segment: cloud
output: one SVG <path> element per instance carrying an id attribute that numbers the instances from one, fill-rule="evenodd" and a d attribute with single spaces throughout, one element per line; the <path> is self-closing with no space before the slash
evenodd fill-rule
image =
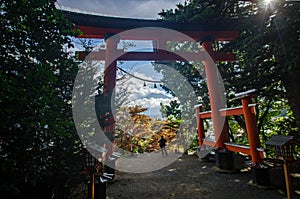
<path id="1" fill-rule="evenodd" d="M 144 86 L 144 82 L 135 78 L 129 77 L 127 75 L 127 79 L 122 82 L 117 82 L 117 91 L 118 93 L 118 88 L 122 87 L 126 88 L 130 93 L 128 98 L 130 102 L 126 105 L 131 106 L 139 105 L 149 109 L 145 113 L 151 117 L 157 118 L 161 118 L 160 107 L 161 109 L 160 103 L 167 104 L 174 98 L 169 94 L 167 94 L 157 83 L 157 88 L 155 88 L 153 83 L 146 82 L 146 86 Z M 161 79 L 162 75 L 153 70 L 154 68 L 151 63 L 141 63 L 137 66 L 128 71 L 135 76 L 141 78 L 149 80 L 159 81 Z"/>
<path id="2" fill-rule="evenodd" d="M 86 1 L 78 0 L 58 0 L 58 5 L 63 9 L 71 10 L 76 11 L 83 11 L 91 13 L 96 13 L 100 15 L 104 15 L 122 17 L 134 18 L 155 19 L 159 18 L 158 13 L 162 11 L 162 9 L 168 9 L 175 8 L 178 3 L 184 3 L 184 0 L 84 0 Z"/>
<path id="3" fill-rule="evenodd" d="M 128 16 L 135 18 L 136 16 L 140 16 L 142 18 L 159 18 L 159 17 L 158 13 L 162 11 L 162 9 L 166 9 L 175 8 L 179 1 L 169 0 L 149 0 L 145 1 L 138 1 L 138 4 L 135 0 L 136 6 L 133 13 L 130 15 Z"/>
<path id="4" fill-rule="evenodd" d="M 162 11 L 162 9 L 174 9 L 178 3 L 184 3 L 184 0 L 83 0 L 58 0 L 57 2 L 58 8 L 71 11 L 102 15 L 105 16 L 111 16 L 133 18 L 155 19 L 159 18 L 158 13 Z M 125 86 L 131 93 L 129 106 L 140 105 L 149 109 L 146 114 L 155 117 L 161 117 L 160 110 L 160 103 L 167 104 L 174 98 L 170 95 L 165 93 L 165 91 L 159 87 L 154 89 L 154 83 L 147 83 L 146 87 L 142 86 L 145 82 L 132 78 L 124 82 L 128 85 L 121 85 L 117 83 L 117 86 Z M 145 63 L 137 67 L 134 67 L 130 72 L 136 76 L 151 80 L 159 80 L 162 75 L 155 72 L 152 65 Z M 149 43 L 140 41 L 138 46 L 141 48 L 145 48 L 149 47 Z M 130 66 L 121 66 L 124 67 L 130 70 Z M 79 51 L 78 47 L 74 47 Z"/>

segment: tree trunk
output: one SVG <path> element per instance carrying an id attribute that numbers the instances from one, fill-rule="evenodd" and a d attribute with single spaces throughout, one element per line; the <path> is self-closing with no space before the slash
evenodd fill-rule
<path id="1" fill-rule="evenodd" d="M 299 82 L 300 74 L 300 68 L 297 68 L 287 71 L 282 79 L 287 92 L 287 98 L 289 102 L 289 104 L 293 112 L 294 116 L 295 117 L 297 126 L 299 132 L 300 126 L 300 86 Z"/>

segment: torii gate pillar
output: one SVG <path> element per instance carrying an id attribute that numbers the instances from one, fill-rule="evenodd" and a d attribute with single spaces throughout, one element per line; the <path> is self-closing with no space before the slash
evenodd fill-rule
<path id="1" fill-rule="evenodd" d="M 218 70 L 215 64 L 214 59 L 213 43 L 214 39 L 212 36 L 205 36 L 200 42 L 201 45 L 204 50 L 208 53 L 210 57 L 207 57 L 204 62 L 206 78 L 207 80 L 207 85 L 209 93 L 209 97 L 211 109 L 212 118 L 213 122 L 214 134 L 216 139 L 215 146 L 218 148 L 225 148 L 224 142 L 228 142 L 228 133 L 225 124 L 225 117 L 221 116 L 220 111 L 218 111 L 226 106 L 222 103 L 224 102 L 223 96 L 220 89 L 220 84 L 219 80 L 220 80 L 218 73 Z"/>
<path id="2" fill-rule="evenodd" d="M 116 77 L 117 63 L 116 59 L 117 47 L 120 40 L 119 36 L 112 33 L 107 33 L 106 35 L 105 33 L 106 50 L 105 64 L 104 75 L 104 95 L 112 95 L 114 91 L 116 84 Z"/>
<path id="3" fill-rule="evenodd" d="M 114 99 L 114 95 L 116 83 L 116 76 L 117 64 L 116 57 L 117 47 L 120 40 L 120 38 L 116 35 L 112 33 L 107 33 L 106 35 L 105 33 L 106 51 L 105 61 L 104 78 L 104 85 L 103 94 L 107 97 L 108 101 L 106 105 L 108 106 L 112 106 L 112 100 Z M 110 141 L 110 143 L 106 143 L 106 147 L 108 151 L 106 156 L 110 156 L 113 153 L 114 147 L 113 143 L 114 141 L 115 121 L 112 108 L 109 108 L 110 112 L 105 114 L 105 123 L 104 132 Z"/>

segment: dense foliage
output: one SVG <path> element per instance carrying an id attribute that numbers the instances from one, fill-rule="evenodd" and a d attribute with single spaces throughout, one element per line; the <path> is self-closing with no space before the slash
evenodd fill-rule
<path id="1" fill-rule="evenodd" d="M 0 187 L 1 197 L 10 198 L 67 198 L 75 169 L 78 174 L 81 161 L 75 153 L 78 149 L 79 143 L 73 124 L 70 100 L 73 82 L 77 72 L 77 65 L 66 52 L 66 48 L 71 47 L 69 36 L 74 35 L 72 26 L 55 7 L 55 2 L 51 0 L 27 0 L 13 1 L 8 0 L 0 2 L 0 24 L 1 28 L 0 53 L 0 118 L 0 162 Z"/>
<path id="2" fill-rule="evenodd" d="M 116 147 L 117 146 L 125 151 L 136 153 L 140 153 L 157 151 L 160 149 L 158 140 L 159 141 L 162 135 L 169 143 L 179 142 L 176 138 L 176 134 L 179 128 L 180 124 L 178 120 L 173 121 L 167 120 L 161 121 L 163 120 L 153 119 L 143 113 L 148 109 L 137 105 L 133 107 L 128 107 L 124 106 L 118 110 L 116 117 L 117 117 L 116 130 L 117 137 L 115 140 Z"/>
<path id="3" fill-rule="evenodd" d="M 234 98 L 234 94 L 251 89 L 257 89 L 257 94 L 253 101 L 258 104 L 257 115 L 258 126 L 263 142 L 273 134 L 288 134 L 299 136 L 298 132 L 300 119 L 299 108 L 300 90 L 297 81 L 299 74 L 299 56 L 296 56 L 300 53 L 299 28 L 299 2 L 291 1 L 275 1 L 271 4 L 267 4 L 263 1 L 240 1 L 232 0 L 228 1 L 220 0 L 215 1 L 205 0 L 190 0 L 182 4 L 178 4 L 176 9 L 172 10 L 163 10 L 160 14 L 163 20 L 180 21 L 188 22 L 195 21 L 217 21 L 221 22 L 225 19 L 237 19 L 241 22 L 239 26 L 240 32 L 240 37 L 231 43 L 214 42 L 214 48 L 222 51 L 232 51 L 236 53 L 238 57 L 237 61 L 232 63 L 224 62 L 218 63 L 218 67 L 223 79 L 227 97 L 227 103 L 228 107 L 240 105 L 240 100 L 229 100 Z M 208 105 L 207 92 L 204 80 L 195 74 L 195 70 L 199 70 L 199 66 L 186 63 L 174 63 L 169 65 L 177 70 L 182 74 L 185 75 L 200 97 L 203 104 Z M 242 116 L 241 117 L 228 118 L 230 131 L 235 133 L 238 141 L 244 142 L 245 134 L 245 127 Z M 209 110 L 209 105 L 203 108 Z M 170 49 L 175 48 L 170 45 Z M 185 50 L 188 49 L 184 44 Z M 163 70 L 161 67 L 157 70 Z"/>

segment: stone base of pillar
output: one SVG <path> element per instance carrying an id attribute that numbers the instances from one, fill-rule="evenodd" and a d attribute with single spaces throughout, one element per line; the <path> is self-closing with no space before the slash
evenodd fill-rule
<path id="1" fill-rule="evenodd" d="M 234 161 L 233 152 L 229 151 L 216 151 L 215 155 L 216 167 L 222 170 L 229 170 L 227 171 L 233 170 L 235 169 L 234 165 Z"/>
<path id="2" fill-rule="evenodd" d="M 269 168 L 267 167 L 262 168 L 258 167 L 252 167 L 251 169 L 251 173 L 252 183 L 256 185 L 263 186 L 265 186 L 266 187 L 271 185 L 270 179 Z"/>

